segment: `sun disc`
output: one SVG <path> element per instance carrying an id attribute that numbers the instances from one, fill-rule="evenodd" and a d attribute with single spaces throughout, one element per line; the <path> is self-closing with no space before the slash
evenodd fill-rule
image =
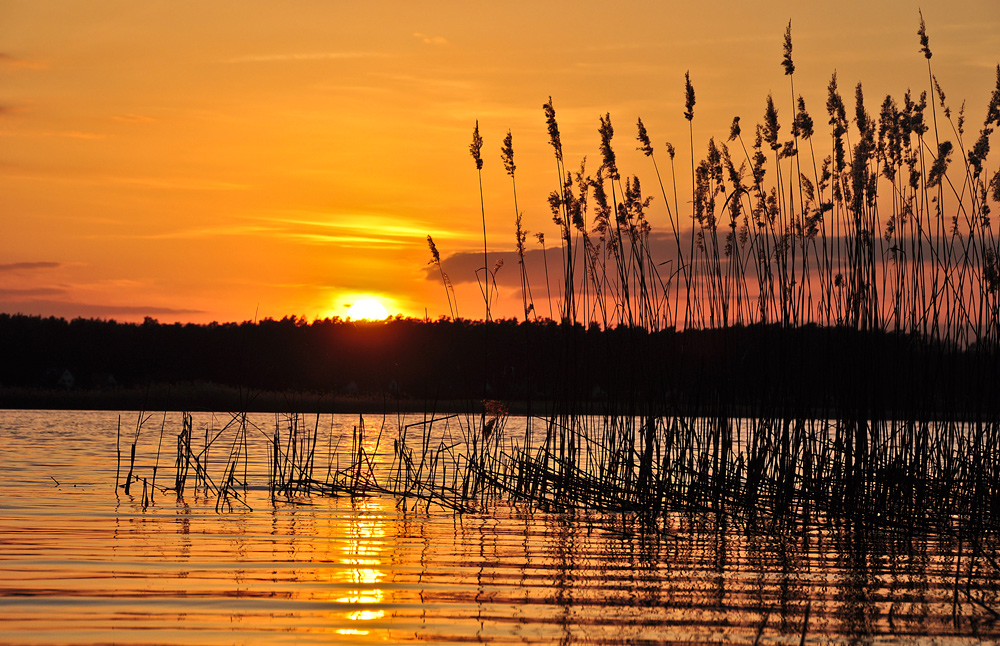
<path id="1" fill-rule="evenodd" d="M 388 317 L 388 313 L 385 307 L 377 300 L 370 298 L 363 298 L 354 302 L 347 312 L 347 318 L 351 320 L 370 320 L 372 321 L 383 320 Z"/>

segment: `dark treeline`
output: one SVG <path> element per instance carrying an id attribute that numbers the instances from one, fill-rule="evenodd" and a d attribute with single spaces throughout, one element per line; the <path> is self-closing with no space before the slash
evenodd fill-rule
<path id="1" fill-rule="evenodd" d="M 537 414 L 579 410 L 580 406 L 613 406 L 618 413 L 658 415 L 721 405 L 751 414 L 760 408 L 780 408 L 792 414 L 841 414 L 972 415 L 993 412 L 998 404 L 998 363 L 994 354 L 978 347 L 964 350 L 912 336 L 809 325 L 793 328 L 762 325 L 709 330 L 651 332 L 633 328 L 598 329 L 544 322 L 533 323 L 398 319 L 375 323 L 355 323 L 332 319 L 309 322 L 295 318 L 224 324 L 161 324 L 149 318 L 142 324 L 83 319 L 67 320 L 2 314 L 0 318 L 0 384 L 10 407 L 11 389 L 33 389 L 52 393 L 143 389 L 156 385 L 205 384 L 265 392 L 310 393 L 332 399 L 347 396 L 397 397 L 421 403 L 491 399 L 532 406 Z"/>

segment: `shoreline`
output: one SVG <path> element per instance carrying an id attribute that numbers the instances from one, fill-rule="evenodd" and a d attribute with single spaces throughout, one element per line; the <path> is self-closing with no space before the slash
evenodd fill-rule
<path id="1" fill-rule="evenodd" d="M 782 404 L 761 405 L 744 402 L 718 402 L 706 408 L 697 404 L 664 401 L 636 402 L 634 410 L 623 410 L 619 402 L 597 399 L 560 404 L 551 400 L 520 400 L 444 399 L 433 401 L 402 395 L 325 393 L 293 391 L 253 391 L 215 384 L 196 383 L 175 385 L 158 384 L 143 388 L 54 390 L 0 386 L 0 410 L 152 411 L 185 412 L 305 414 L 363 414 L 488 415 L 497 410 L 517 416 L 553 417 L 562 413 L 576 416 L 691 417 L 722 417 L 732 419 L 765 419 L 905 421 L 997 422 L 1000 412 L 988 409 L 898 410 L 830 406 L 822 407 Z"/>
<path id="2" fill-rule="evenodd" d="M 481 412 L 483 407 L 480 401 L 449 400 L 432 402 L 406 397 L 299 392 L 291 391 L 248 391 L 230 387 L 195 384 L 182 386 L 156 385 L 146 389 L 86 390 L 80 389 L 63 391 L 47 389 L 0 388 L 0 410 L 90 410 L 151 411 L 290 413 L 320 413 L 347 414 L 354 413 L 439 412 L 454 413 Z"/>

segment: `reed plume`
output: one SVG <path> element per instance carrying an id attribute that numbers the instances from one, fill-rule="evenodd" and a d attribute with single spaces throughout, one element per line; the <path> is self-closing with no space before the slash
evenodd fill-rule
<path id="1" fill-rule="evenodd" d="M 454 289 L 447 275 L 444 271 L 441 263 L 440 254 L 435 244 L 431 235 L 427 235 L 427 240 L 431 256 L 429 263 L 434 265 L 439 271 L 445 290 L 451 318 L 455 319 L 458 315 L 457 300 L 457 296 L 455 296 Z M 452 302 L 454 296 L 454 308 Z"/>

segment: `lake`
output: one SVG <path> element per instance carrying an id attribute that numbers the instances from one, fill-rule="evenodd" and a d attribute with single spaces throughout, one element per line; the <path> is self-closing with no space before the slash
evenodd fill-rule
<path id="1" fill-rule="evenodd" d="M 194 445 L 217 437 L 203 459 L 210 479 L 221 487 L 234 450 L 247 457 L 231 475 L 238 491 L 227 499 L 190 479 L 182 497 L 164 487 L 174 487 L 178 436 L 184 423 L 181 413 L 154 413 L 143 419 L 136 448 L 135 477 L 127 494 L 122 486 L 130 466 L 129 447 L 140 419 L 138 412 L 0 411 L 0 644 L 192 644 L 428 642 L 761 644 L 844 643 L 964 644 L 998 642 L 1000 601 L 995 538 L 903 531 L 848 522 L 783 531 L 720 513 L 664 510 L 653 523 L 634 512 L 551 510 L 499 500 L 462 514 L 420 498 L 404 499 L 384 494 L 361 496 L 275 495 L 268 483 L 270 432 L 296 423 L 317 429 L 315 475 L 320 481 L 338 468 L 329 456 L 357 441 L 358 416 L 249 415 L 244 438 L 227 430 L 233 418 L 226 414 L 195 413 L 190 422 Z M 372 441 L 389 447 L 399 428 L 421 417 L 364 418 L 374 470 L 382 463 Z M 462 437 L 462 417 L 440 423 L 437 433 Z M 523 434 L 524 418 L 510 418 L 507 433 Z"/>

